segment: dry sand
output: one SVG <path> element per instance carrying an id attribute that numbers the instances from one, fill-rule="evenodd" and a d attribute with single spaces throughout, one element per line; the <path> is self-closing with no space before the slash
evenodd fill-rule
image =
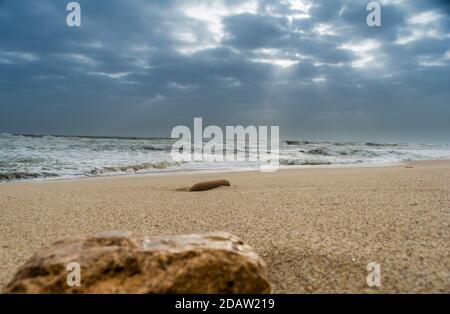
<path id="1" fill-rule="evenodd" d="M 266 262 L 276 293 L 326 292 L 450 292 L 450 161 L 412 162 L 413 169 L 403 165 L 376 167 L 279 170 L 275 173 L 253 172 L 126 177 L 0 185 L 0 287 L 4 286 L 12 277 L 17 268 L 29 258 L 36 249 L 63 237 L 107 230 L 134 231 L 151 235 L 188 233 L 212 231 L 228 231 L 241 237 L 254 248 Z M 187 192 L 178 190 L 200 181 L 218 178 L 228 179 L 232 186 L 203 192 Z M 372 261 L 381 264 L 381 288 L 369 288 L 366 282 L 367 264 Z"/>

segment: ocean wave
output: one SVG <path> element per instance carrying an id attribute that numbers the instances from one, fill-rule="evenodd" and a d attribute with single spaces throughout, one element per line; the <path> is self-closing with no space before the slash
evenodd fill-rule
<path id="1" fill-rule="evenodd" d="M 305 145 L 316 144 L 317 142 L 301 140 L 285 140 L 287 141 L 283 141 L 288 145 Z"/>
<path id="2" fill-rule="evenodd" d="M 300 165 L 331 165 L 332 163 L 328 161 L 318 160 L 310 160 L 292 159 L 281 159 L 280 162 L 281 165 L 291 166 Z"/>
<path id="3" fill-rule="evenodd" d="M 1 134 L 0 132 L 0 138 L 12 138 L 17 136 L 9 133 L 2 132 Z"/>
<path id="4" fill-rule="evenodd" d="M 12 168 L 16 166 L 16 164 L 15 163 L 7 162 L 0 161 L 0 168 Z"/>
<path id="5" fill-rule="evenodd" d="M 401 144 L 389 143 L 380 143 L 369 142 L 365 143 L 366 146 L 373 147 L 395 147 L 400 145 Z"/>
<path id="6" fill-rule="evenodd" d="M 120 166 L 107 166 L 102 168 L 101 170 L 97 169 L 92 170 L 91 174 L 98 174 L 108 172 L 136 172 L 149 169 L 158 169 L 160 170 L 175 166 L 179 166 L 181 163 L 177 162 L 173 162 L 161 161 L 163 162 L 159 162 L 153 163 L 147 162 L 139 164 L 135 164 Z"/>
<path id="7" fill-rule="evenodd" d="M 43 172 L 39 173 L 25 172 L 10 172 L 8 173 L 0 173 L 0 181 L 20 180 L 21 179 L 36 179 L 41 178 L 58 177 L 58 174 L 54 173 Z"/>
<path id="8" fill-rule="evenodd" d="M 315 148 L 317 149 L 313 149 L 306 152 L 309 154 L 314 155 L 318 155 L 329 156 L 330 154 L 326 149 L 322 148 Z"/>
<path id="9" fill-rule="evenodd" d="M 171 147 L 167 147 L 161 148 L 163 147 L 147 146 L 143 146 L 139 147 L 136 147 L 135 150 L 153 151 L 171 151 Z"/>

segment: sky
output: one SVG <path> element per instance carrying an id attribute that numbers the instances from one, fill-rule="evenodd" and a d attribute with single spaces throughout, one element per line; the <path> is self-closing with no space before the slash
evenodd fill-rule
<path id="1" fill-rule="evenodd" d="M 429 0 L 381 0 L 381 27 L 369 27 L 366 22 L 368 0 L 321 1 L 297 0 L 161 1 L 81 0 L 81 27 L 67 27 L 66 0 L 0 0 L 0 131 L 5 133 L 170 137 L 171 129 L 177 125 L 192 125 L 195 117 L 203 117 L 203 125 L 279 125 L 282 139 L 387 141 L 394 142 L 450 143 L 450 6 L 447 1 Z"/>

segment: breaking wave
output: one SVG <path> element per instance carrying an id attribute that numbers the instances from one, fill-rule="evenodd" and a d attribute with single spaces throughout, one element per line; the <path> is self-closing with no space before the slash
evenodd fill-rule
<path id="1" fill-rule="evenodd" d="M 172 166 L 180 166 L 181 164 L 182 163 L 174 162 L 172 162 L 174 163 L 162 161 L 164 162 L 152 163 L 148 163 L 148 162 L 140 164 L 136 164 L 120 166 L 111 166 L 103 167 L 100 171 L 99 169 L 95 169 L 90 172 L 93 174 L 99 174 L 111 172 L 138 172 L 143 170 L 154 169 L 160 169 L 158 170 L 166 169 Z"/>
<path id="2" fill-rule="evenodd" d="M 0 181 L 5 180 L 9 181 L 10 180 L 32 179 L 58 177 L 58 174 L 54 173 L 48 173 L 44 172 L 40 173 L 20 172 L 10 172 L 8 173 L 0 173 Z"/>

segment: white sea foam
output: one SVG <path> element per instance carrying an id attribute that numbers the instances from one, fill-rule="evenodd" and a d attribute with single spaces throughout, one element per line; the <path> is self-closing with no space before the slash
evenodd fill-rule
<path id="1" fill-rule="evenodd" d="M 220 162 L 204 161 L 177 163 L 171 159 L 170 152 L 175 139 L 153 138 L 109 138 L 87 137 L 35 136 L 12 135 L 2 133 L 0 137 L 0 181 L 99 176 L 176 171 L 203 170 L 222 170 L 259 169 L 260 161 L 226 161 Z M 317 165 L 391 163 L 413 160 L 440 159 L 450 159 L 450 145 L 375 143 L 286 141 L 281 141 L 280 146 L 280 164 L 285 166 L 296 165 Z M 256 146 L 249 149 L 256 151 Z"/>

